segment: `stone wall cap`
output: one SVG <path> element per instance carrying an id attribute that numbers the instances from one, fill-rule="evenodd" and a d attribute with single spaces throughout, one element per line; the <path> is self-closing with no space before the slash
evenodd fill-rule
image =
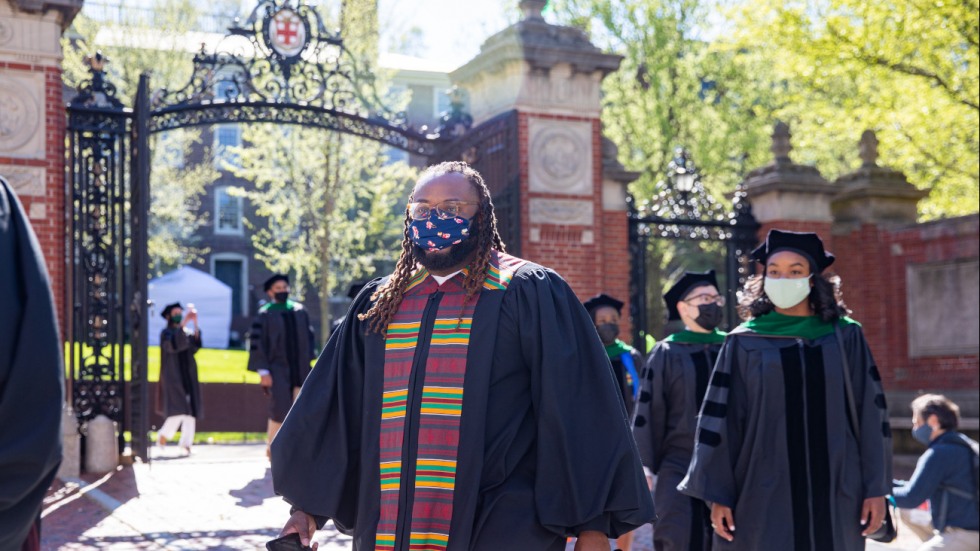
<path id="1" fill-rule="evenodd" d="M 487 39 L 481 47 L 480 53 L 472 60 L 451 73 L 452 80 L 459 82 L 464 82 L 485 71 L 492 70 L 512 61 L 526 61 L 534 69 L 549 69 L 560 63 L 569 63 L 575 71 L 590 74 L 599 70 L 604 76 L 618 69 L 623 59 L 622 55 L 606 53 L 591 43 L 584 31 L 573 27 L 553 25 L 539 19 L 526 19 L 508 27 Z"/>
<path id="2" fill-rule="evenodd" d="M 837 194 L 840 190 L 840 186 L 827 181 L 815 167 L 790 163 L 775 162 L 764 167 L 751 171 L 746 177 L 743 184 L 746 192 L 749 196 L 753 196 L 772 191 L 789 191 L 801 193 L 826 194 Z"/>
<path id="3" fill-rule="evenodd" d="M 911 200 L 917 201 L 929 195 L 930 191 L 916 188 L 910 184 L 906 187 L 896 187 L 890 184 L 877 184 L 871 183 L 870 185 L 846 186 L 833 198 L 833 202 L 848 201 L 857 199 L 872 198 L 889 198 Z"/>
<path id="4" fill-rule="evenodd" d="M 906 224 L 900 227 L 896 227 L 893 231 L 898 232 L 916 231 L 924 232 L 927 237 L 934 238 L 942 235 L 965 236 L 975 236 L 980 228 L 980 213 L 974 213 L 956 217 L 933 220 L 922 222 L 917 222 Z"/>
<path id="5" fill-rule="evenodd" d="M 74 18 L 82 8 L 84 0 L 14 0 L 13 4 L 21 10 L 27 12 L 44 12 L 48 10 L 53 9 L 60 11 L 63 15 L 61 23 L 62 30 L 67 29 L 70 25 Z"/>

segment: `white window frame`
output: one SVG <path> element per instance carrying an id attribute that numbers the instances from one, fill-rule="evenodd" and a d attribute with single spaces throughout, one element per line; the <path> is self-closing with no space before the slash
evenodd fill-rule
<path id="1" fill-rule="evenodd" d="M 250 312 L 248 307 L 249 303 L 250 290 L 248 286 L 249 257 L 240 253 L 223 252 L 219 253 L 213 253 L 210 258 L 210 273 L 212 277 L 216 277 L 216 261 L 241 261 L 242 265 L 241 276 L 241 308 L 242 316 L 249 316 Z"/>
<path id="2" fill-rule="evenodd" d="M 240 166 L 240 160 L 238 155 L 227 150 L 228 147 L 241 147 L 242 143 L 242 129 L 240 124 L 234 123 L 214 124 L 212 128 L 213 136 L 212 146 L 214 165 L 216 169 L 224 171 L 232 171 Z M 233 129 L 237 135 L 237 139 L 234 145 L 224 145 L 219 142 L 219 136 L 220 130 Z"/>
<path id="3" fill-rule="evenodd" d="M 221 185 L 215 187 L 214 196 L 214 210 L 213 208 L 214 232 L 217 235 L 227 235 L 244 236 L 244 197 L 228 195 L 227 189 L 234 186 Z M 239 213 L 238 228 L 221 228 L 220 203 L 222 193 L 233 199 L 237 200 Z"/>

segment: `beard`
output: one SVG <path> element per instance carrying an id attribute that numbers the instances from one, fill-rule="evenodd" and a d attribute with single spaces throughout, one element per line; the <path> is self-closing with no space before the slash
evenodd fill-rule
<path id="1" fill-rule="evenodd" d="M 441 251 L 431 252 L 413 244 L 413 255 L 416 262 L 430 271 L 443 271 L 458 267 L 462 268 L 479 245 L 479 227 L 475 222 L 471 224 L 468 238 L 459 243 Z"/>

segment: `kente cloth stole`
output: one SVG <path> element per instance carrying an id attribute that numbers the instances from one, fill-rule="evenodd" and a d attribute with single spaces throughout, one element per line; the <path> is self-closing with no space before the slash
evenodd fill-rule
<path id="1" fill-rule="evenodd" d="M 411 551 L 443 551 L 447 547 L 452 516 L 457 454 L 467 354 L 473 315 L 479 294 L 467 303 L 462 285 L 466 272 L 446 281 L 441 288 L 424 268 L 413 276 L 398 311 L 388 326 L 386 342 L 380 435 L 380 510 L 375 551 L 392 551 L 397 547 L 407 547 L 401 542 L 396 542 L 401 480 L 403 471 L 402 456 L 411 372 L 417 349 L 423 316 L 430 295 L 438 291 L 443 292 L 435 318 L 427 357 L 419 360 L 425 371 L 415 376 L 424 376 L 418 422 L 417 455 L 410 459 L 415 462 L 414 499 L 409 505 L 412 515 L 405 519 L 410 528 L 407 548 Z M 496 252 L 483 287 L 484 291 L 506 290 L 515 270 L 525 261 Z"/>

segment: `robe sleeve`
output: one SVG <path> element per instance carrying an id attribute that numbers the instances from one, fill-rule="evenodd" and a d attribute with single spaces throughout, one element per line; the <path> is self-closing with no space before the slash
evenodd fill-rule
<path id="1" fill-rule="evenodd" d="M 659 472 L 667 426 L 666 411 L 666 396 L 665 375 L 667 352 L 667 344 L 659 343 L 655 347 L 641 375 L 641 389 L 634 430 L 635 441 L 644 465 L 651 469 L 654 474 Z"/>
<path id="2" fill-rule="evenodd" d="M 550 270 L 535 268 L 515 278 L 518 309 L 517 317 L 524 360 L 531 370 L 531 394 L 537 429 L 537 461 L 534 493 L 536 514 L 542 525 L 560 535 L 576 535 L 583 531 L 596 530 L 614 538 L 653 520 L 653 507 L 620 393 L 619 386 L 589 315 L 564 280 Z"/>
<path id="3" fill-rule="evenodd" d="M 38 242 L 16 197 L 0 179 L 0 295 L 4 308 L 0 321 L 0 451 L 0 549 L 20 549 L 30 527 L 38 517 L 45 493 L 55 475 L 62 458 L 61 418 L 64 401 L 63 386 L 64 381 L 63 348 L 60 342 L 49 278 Z"/>
<path id="4" fill-rule="evenodd" d="M 202 332 L 198 330 L 190 336 L 191 346 L 191 350 L 192 354 L 196 354 L 197 351 L 203 347 Z"/>
<path id="5" fill-rule="evenodd" d="M 892 448 L 891 432 L 886 401 L 878 368 L 860 326 L 855 323 L 841 328 L 845 343 L 844 347 L 848 355 L 850 371 L 861 433 L 860 452 L 862 467 L 864 498 L 885 496 L 891 492 Z"/>
<path id="6" fill-rule="evenodd" d="M 249 333 L 249 354 L 247 370 L 255 372 L 259 372 L 260 370 L 271 371 L 262 343 L 264 334 L 265 315 L 260 313 L 253 320 Z"/>
<path id="7" fill-rule="evenodd" d="M 358 486 L 360 480 L 361 418 L 363 411 L 364 341 L 367 323 L 357 319 L 357 314 L 369 308 L 369 298 L 377 284 L 369 284 L 356 299 L 339 328 L 332 334 L 271 445 L 273 489 L 295 508 L 314 516 L 319 528 L 330 518 L 342 533 L 350 534 L 357 522 Z"/>
<path id="8" fill-rule="evenodd" d="M 709 385 L 698 417 L 693 455 L 686 476 L 677 487 L 681 492 L 709 503 L 717 503 L 734 509 L 737 496 L 734 473 L 734 465 L 740 450 L 744 421 L 744 416 L 741 410 L 745 401 L 745 388 L 739 373 L 739 360 L 738 339 L 729 337 L 723 345 L 709 381 Z"/>

